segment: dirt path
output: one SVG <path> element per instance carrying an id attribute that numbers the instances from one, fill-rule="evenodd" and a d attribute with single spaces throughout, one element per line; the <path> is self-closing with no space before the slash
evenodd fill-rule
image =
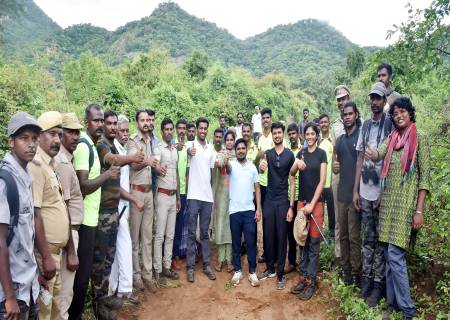
<path id="1" fill-rule="evenodd" d="M 251 286 L 247 279 L 247 267 L 244 266 L 245 273 L 243 281 L 236 288 L 228 285 L 232 275 L 226 272 L 217 273 L 217 281 L 211 281 L 201 272 L 201 264 L 197 264 L 194 284 L 188 283 L 184 271 L 180 272 L 180 288 L 162 288 L 154 295 L 146 292 L 142 298 L 140 307 L 123 309 L 120 314 L 120 319 L 180 319 L 184 320 L 197 319 L 201 320 L 220 319 L 278 319 L 327 319 L 326 305 L 320 299 L 321 290 L 320 287 L 315 297 L 307 302 L 301 301 L 288 291 L 296 279 L 296 274 L 292 273 L 288 275 L 286 290 L 276 290 L 276 278 L 263 281 L 260 286 L 255 288 Z M 258 264 L 258 271 L 262 271 L 263 266 Z"/>

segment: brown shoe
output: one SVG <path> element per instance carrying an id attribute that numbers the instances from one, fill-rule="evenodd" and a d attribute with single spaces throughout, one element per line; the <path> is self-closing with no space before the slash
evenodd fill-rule
<path id="1" fill-rule="evenodd" d="M 288 274 L 296 270 L 295 266 L 291 264 L 288 264 L 286 267 L 284 272 L 286 273 L 284 274 Z"/>
<path id="2" fill-rule="evenodd" d="M 215 270 L 218 272 L 221 272 L 222 271 L 223 263 L 224 262 L 218 262 L 215 266 Z"/>
<path id="3" fill-rule="evenodd" d="M 157 290 L 152 279 L 143 279 L 144 285 L 147 290 L 151 293 L 153 293 L 153 294 L 157 292 Z"/>

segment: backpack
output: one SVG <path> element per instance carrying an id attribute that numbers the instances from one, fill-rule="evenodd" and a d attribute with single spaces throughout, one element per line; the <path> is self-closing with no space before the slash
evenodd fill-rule
<path id="1" fill-rule="evenodd" d="M 8 171 L 2 168 L 4 162 L 1 162 L 0 167 L 0 179 L 4 180 L 6 186 L 6 190 L 7 200 L 10 212 L 10 224 L 8 225 L 7 246 L 10 245 L 14 236 L 14 229 L 18 224 L 19 218 L 19 214 L 20 206 L 18 189 L 17 184 L 12 174 Z"/>
<path id="2" fill-rule="evenodd" d="M 79 143 L 83 143 L 87 145 L 89 150 L 89 172 L 90 172 L 94 162 L 94 153 L 92 145 L 89 142 L 86 138 L 82 137 L 79 139 Z"/>

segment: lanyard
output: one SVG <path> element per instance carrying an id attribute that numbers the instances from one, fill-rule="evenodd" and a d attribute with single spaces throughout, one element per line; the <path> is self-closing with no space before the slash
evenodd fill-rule
<path id="1" fill-rule="evenodd" d="M 381 140 L 381 136 L 383 132 L 385 119 L 385 114 L 383 113 L 382 117 L 379 123 L 379 126 L 377 136 L 377 149 L 379 145 Z M 366 145 L 368 144 L 369 136 L 370 138 L 370 133 L 372 125 L 372 121 L 371 121 L 368 129 L 364 140 Z"/>

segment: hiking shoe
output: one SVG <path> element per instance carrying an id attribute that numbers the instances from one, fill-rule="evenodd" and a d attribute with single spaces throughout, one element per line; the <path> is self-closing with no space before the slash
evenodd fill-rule
<path id="1" fill-rule="evenodd" d="M 360 292 L 357 298 L 364 299 L 369 296 L 371 290 L 372 284 L 372 282 L 370 278 L 362 276 L 360 284 L 361 286 Z"/>
<path id="2" fill-rule="evenodd" d="M 161 286 L 163 287 L 167 285 L 166 279 L 164 277 L 162 273 L 155 273 L 155 282 L 158 287 Z"/>
<path id="3" fill-rule="evenodd" d="M 280 278 L 278 278 L 277 287 L 278 290 L 282 290 L 285 289 L 286 283 L 286 276 L 284 275 Z"/>
<path id="4" fill-rule="evenodd" d="M 258 279 L 260 280 L 264 280 L 268 278 L 272 278 L 276 276 L 276 273 L 267 269 L 266 270 L 258 275 Z"/>
<path id="5" fill-rule="evenodd" d="M 291 293 L 296 295 L 302 292 L 305 286 L 305 284 L 306 278 L 302 275 L 301 274 L 298 278 L 298 281 L 296 285 L 292 287 L 290 291 Z"/>
<path id="6" fill-rule="evenodd" d="M 192 269 L 188 269 L 187 272 L 187 281 L 193 283 L 195 281 L 194 278 L 194 270 Z"/>
<path id="7" fill-rule="evenodd" d="M 315 281 L 312 280 L 308 278 L 305 281 L 305 285 L 304 290 L 297 295 L 298 298 L 305 301 L 310 299 L 314 294 L 316 290 L 316 286 Z"/>
<path id="8" fill-rule="evenodd" d="M 243 278 L 242 273 L 241 271 L 236 271 L 233 276 L 231 280 L 231 282 L 233 285 L 237 285 L 239 284 L 241 279 Z"/>
<path id="9" fill-rule="evenodd" d="M 250 273 L 248 277 L 248 279 L 253 287 L 256 287 L 260 285 L 260 282 L 256 273 L 254 272 L 255 273 Z"/>
<path id="10" fill-rule="evenodd" d="M 162 274 L 163 276 L 172 280 L 177 280 L 179 279 L 179 275 L 171 269 L 169 269 L 163 268 Z"/>
<path id="11" fill-rule="evenodd" d="M 367 297 L 366 302 L 369 307 L 374 307 L 379 303 L 382 298 L 383 294 L 383 288 L 382 284 L 378 282 L 374 282 L 374 286 L 372 291 L 370 295 Z"/>
<path id="12" fill-rule="evenodd" d="M 203 273 L 208 277 L 208 279 L 212 280 L 216 280 L 216 276 L 214 272 L 212 271 L 210 266 L 208 266 L 203 269 Z"/>
<path id="13" fill-rule="evenodd" d="M 155 294 L 157 290 L 154 283 L 152 279 L 143 279 L 144 285 L 145 287 L 149 292 Z"/>

